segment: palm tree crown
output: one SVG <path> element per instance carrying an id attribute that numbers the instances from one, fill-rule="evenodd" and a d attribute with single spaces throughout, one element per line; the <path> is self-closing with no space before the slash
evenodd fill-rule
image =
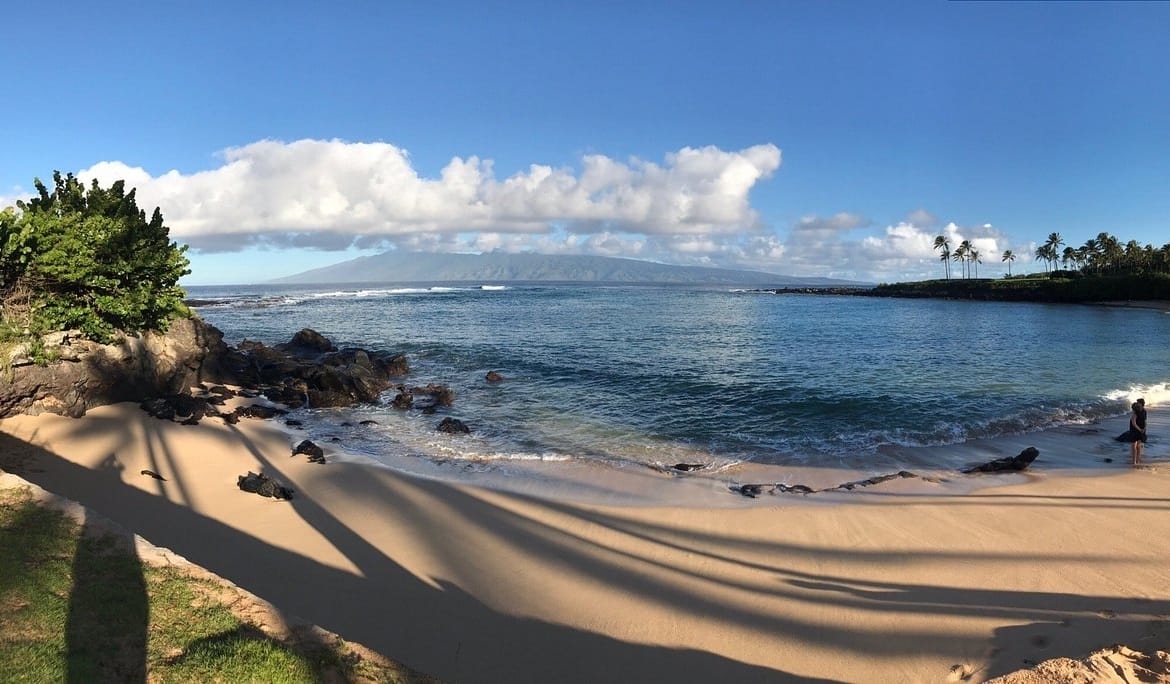
<path id="1" fill-rule="evenodd" d="M 1016 259 L 1016 255 L 1014 253 L 1011 249 L 1008 249 L 1003 252 L 1002 256 L 1001 261 L 1008 263 L 1008 272 L 1009 278 L 1011 275 L 1011 266 L 1012 262 Z"/>
<path id="2" fill-rule="evenodd" d="M 934 249 L 941 250 L 941 260 L 944 265 L 944 270 L 945 278 L 949 280 L 950 277 L 949 262 L 951 255 L 950 248 L 950 244 L 947 238 L 943 235 L 937 235 L 934 241 Z"/>

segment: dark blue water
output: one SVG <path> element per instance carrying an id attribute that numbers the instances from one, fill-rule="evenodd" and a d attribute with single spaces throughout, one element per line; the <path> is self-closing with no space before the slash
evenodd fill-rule
<path id="1" fill-rule="evenodd" d="M 189 296 L 224 300 L 196 310 L 234 342 L 245 339 L 282 343 L 303 326 L 315 329 L 339 343 L 406 353 L 413 369 L 408 384 L 446 383 L 458 397 L 449 413 L 473 426 L 472 437 L 457 439 L 434 433 L 438 417 L 380 407 L 304 412 L 320 437 L 344 420 L 374 418 L 380 426 L 344 435 L 346 447 L 367 456 L 406 455 L 491 469 L 515 460 L 589 460 L 616 466 L 701 462 L 723 467 L 745 462 L 869 467 L 878 462 L 883 445 L 928 446 L 1030 431 L 1122 414 L 1139 393 L 1156 405 L 1168 398 L 1170 314 L 1110 307 L 769 294 L 667 287 L 584 287 L 288 288 L 255 286 L 247 288 L 190 288 Z M 507 378 L 497 385 L 483 380 L 490 369 Z"/>

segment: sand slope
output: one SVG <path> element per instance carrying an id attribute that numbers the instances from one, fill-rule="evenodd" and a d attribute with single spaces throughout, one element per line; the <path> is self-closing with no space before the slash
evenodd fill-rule
<path id="1" fill-rule="evenodd" d="M 941 488 L 872 488 L 815 500 L 772 496 L 726 508 L 626 508 L 566 503 L 411 478 L 354 463 L 307 464 L 304 457 L 290 458 L 290 437 L 262 421 L 185 426 L 154 420 L 130 404 L 96 409 L 83 419 L 17 417 L 0 422 L 0 465 L 54 492 L 78 501 L 295 614 L 430 674 L 455 682 L 544 681 L 981 681 L 1055 658 L 1081 659 L 1115 642 L 1148 654 L 1170 647 L 1170 469 L 1158 435 L 1170 434 L 1167 416 L 1151 411 L 1151 468 L 1124 468 L 1125 446 L 1117 445 L 1117 465 L 1086 473 L 1044 468 L 1044 453 L 1062 451 L 1063 462 L 1098 458 L 1108 441 L 1078 442 L 1070 436 L 1046 436 L 1034 473 L 993 480 L 1007 485 L 958 495 Z M 238 491 L 236 476 L 260 468 L 298 490 L 292 502 L 276 502 Z M 139 474 L 145 467 L 164 475 L 166 483 Z"/>

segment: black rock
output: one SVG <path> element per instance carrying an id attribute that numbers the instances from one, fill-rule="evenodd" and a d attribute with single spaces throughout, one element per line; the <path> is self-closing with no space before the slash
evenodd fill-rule
<path id="1" fill-rule="evenodd" d="M 310 329 L 303 329 L 287 343 L 270 347 L 260 343 L 245 340 L 235 347 L 222 349 L 216 360 L 223 381 L 243 387 L 262 387 L 265 395 L 271 400 L 294 408 L 307 405 L 317 408 L 349 406 L 378 401 L 380 395 L 392 386 L 390 378 L 408 373 L 409 365 L 404 355 L 356 348 L 336 348 L 330 340 Z"/>
<path id="2" fill-rule="evenodd" d="M 322 448 L 309 440 L 304 440 L 293 448 L 292 452 L 292 456 L 303 454 L 307 455 L 307 460 L 311 463 L 323 464 L 326 463 L 324 452 Z"/>
<path id="3" fill-rule="evenodd" d="M 1034 447 L 1028 447 L 1020 452 L 1017 456 L 998 459 L 962 470 L 961 472 L 968 474 L 982 472 L 1022 471 L 1028 467 L 1039 455 L 1038 449 Z"/>
<path id="4" fill-rule="evenodd" d="M 156 418 L 164 420 L 173 420 L 175 416 L 175 408 L 164 398 L 156 398 L 142 401 L 140 405 L 143 411 Z"/>
<path id="5" fill-rule="evenodd" d="M 252 404 L 250 405 L 238 407 L 235 412 L 237 416 L 242 417 L 264 419 L 268 419 L 287 414 L 287 410 L 275 407 L 258 404 Z"/>
<path id="6" fill-rule="evenodd" d="M 245 475 L 239 476 L 237 484 L 238 488 L 244 491 L 279 500 L 290 500 L 293 496 L 294 490 L 281 485 L 274 480 L 262 474 L 255 474 L 250 471 Z"/>
<path id="7" fill-rule="evenodd" d="M 842 489 L 850 491 L 858 487 L 865 487 L 883 483 L 896 478 L 912 478 L 919 477 L 914 473 L 905 470 L 899 472 L 871 477 L 863 480 L 841 484 L 832 489 Z"/>
<path id="8" fill-rule="evenodd" d="M 449 406 L 453 405 L 455 397 L 454 391 L 445 385 L 437 384 L 430 384 L 425 386 L 416 386 L 408 388 L 409 393 L 416 396 L 420 395 L 429 397 L 433 405 L 442 406 Z"/>
<path id="9" fill-rule="evenodd" d="M 694 471 L 703 469 L 707 467 L 707 464 L 678 463 L 671 466 L 673 469 L 686 472 Z"/>
<path id="10" fill-rule="evenodd" d="M 812 488 L 802 484 L 793 485 L 777 484 L 776 486 L 776 490 L 787 493 L 811 494 L 817 492 Z"/>
<path id="11" fill-rule="evenodd" d="M 470 428 L 460 420 L 452 417 L 448 417 L 443 419 L 437 427 L 438 431 L 450 434 L 470 434 Z"/>
<path id="12" fill-rule="evenodd" d="M 322 448 L 310 440 L 307 439 L 302 441 L 293 448 L 291 456 L 295 456 L 300 454 L 304 454 L 310 457 L 310 461 L 314 458 L 324 458 L 324 452 Z"/>
<path id="13" fill-rule="evenodd" d="M 316 331 L 306 327 L 294 335 L 288 343 L 276 346 L 278 349 L 296 354 L 320 354 L 335 351 L 336 348 L 330 340 Z"/>
<path id="14" fill-rule="evenodd" d="M 157 418 L 165 420 L 175 420 L 180 419 L 185 424 L 196 424 L 199 420 L 208 415 L 219 415 L 219 411 L 205 398 L 182 394 L 168 394 L 140 402 L 140 407 L 149 414 Z"/>
<path id="15" fill-rule="evenodd" d="M 737 488 L 737 491 L 743 495 L 751 498 L 755 498 L 761 494 L 763 486 L 758 484 L 744 484 Z"/>

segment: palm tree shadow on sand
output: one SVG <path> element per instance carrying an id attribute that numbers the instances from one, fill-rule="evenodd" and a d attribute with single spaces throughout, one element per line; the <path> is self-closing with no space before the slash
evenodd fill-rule
<path id="1" fill-rule="evenodd" d="M 818 681 L 774 669 L 749 665 L 708 652 L 641 645 L 538 620 L 500 614 L 454 584 L 423 582 L 304 495 L 293 500 L 298 514 L 320 531 L 361 570 L 360 577 L 266 543 L 166 499 L 123 483 L 116 468 L 87 469 L 52 453 L 20 442 L 21 449 L 36 449 L 35 466 L 21 475 L 48 490 L 72 499 L 87 491 L 92 498 L 84 503 L 114 520 L 138 520 L 139 534 L 246 588 L 273 587 L 272 575 L 295 578 L 295 590 L 280 582 L 272 592 L 256 592 L 292 615 L 303 617 L 407 664 L 447 680 L 465 682 L 542 681 L 721 681 L 754 682 Z M 401 639 L 415 644 L 417 650 L 407 657 L 394 647 Z M 0 450 L 20 441 L 0 433 Z M 126 596 L 121 599 L 146 607 L 144 588 L 140 599 Z M 84 636 L 81 622 L 75 621 L 79 646 Z M 380 618 L 353 620 L 353 611 Z M 96 428 L 87 420 L 76 437 Z M 141 675 L 131 671 L 129 681 L 137 681 Z M 84 593 L 78 599 L 79 607 L 88 601 Z M 143 620 L 135 634 L 146 632 Z M 476 511 L 481 512 L 482 502 L 475 500 Z M 286 505 L 258 500 L 261 505 Z M 97 426 L 98 431 L 121 426 Z"/>
<path id="2" fill-rule="evenodd" d="M 779 641 L 801 641 L 855 658 L 969 657 L 987 664 L 983 677 L 1014 671 L 1036 660 L 1062 656 L 1079 658 L 1103 644 L 1086 644 L 1059 634 L 1061 624 L 1089 620 L 1108 630 L 1109 638 L 1137 638 L 1150 632 L 1148 616 L 1170 614 L 1170 601 L 1101 596 L 886 583 L 864 579 L 861 567 L 903 559 L 905 554 L 767 542 L 763 562 L 740 560 L 743 540 L 714 533 L 700 538 L 673 528 L 555 502 L 530 501 L 573 523 L 554 527 L 455 488 L 424 480 L 370 477 L 359 487 L 343 492 L 375 517 L 388 514 L 450 567 L 469 564 L 441 521 L 448 517 L 505 541 L 543 565 L 559 565 L 687 614 L 738 625 Z M 258 501 L 258 505 L 288 505 L 358 569 L 351 573 L 269 544 L 163 498 L 124 484 L 111 469 L 90 470 L 45 452 L 37 457 L 48 466 L 40 485 L 69 497 L 72 484 L 101 498 L 88 503 L 111 517 L 139 521 L 141 534 L 252 590 L 285 609 L 415 667 L 452 681 L 811 681 L 781 670 L 750 665 L 706 651 L 641 645 L 538 619 L 510 615 L 489 606 L 454 581 L 421 579 L 314 500 L 313 491 L 299 493 L 290 504 Z M 999 629 L 991 642 L 974 634 L 917 629 L 885 633 L 808 622 L 804 616 L 729 605 L 619 562 L 612 555 L 583 552 L 581 526 L 603 526 L 655 546 L 749 568 L 755 578 L 735 590 L 889 616 L 931 616 L 940 621 L 965 618 L 993 619 L 1027 627 Z M 631 557 L 638 565 L 682 575 L 694 571 L 649 554 Z M 288 476 L 239 432 L 225 438 L 225 446 L 246 443 L 272 476 Z M 1088 555 L 1038 556 L 1012 559 L 1021 564 L 1098 561 Z M 800 572 L 792 559 L 810 559 L 840 571 L 837 576 Z M 91 420 L 79 425 L 78 439 L 123 427 Z M 991 551 L 954 557 L 955 564 L 996 555 Z M 1143 500 L 1140 505 L 1170 509 L 1170 500 Z M 318 471 L 322 484 L 329 484 L 331 465 Z M 1101 504 L 1126 508 L 1134 503 L 1118 499 Z"/>

